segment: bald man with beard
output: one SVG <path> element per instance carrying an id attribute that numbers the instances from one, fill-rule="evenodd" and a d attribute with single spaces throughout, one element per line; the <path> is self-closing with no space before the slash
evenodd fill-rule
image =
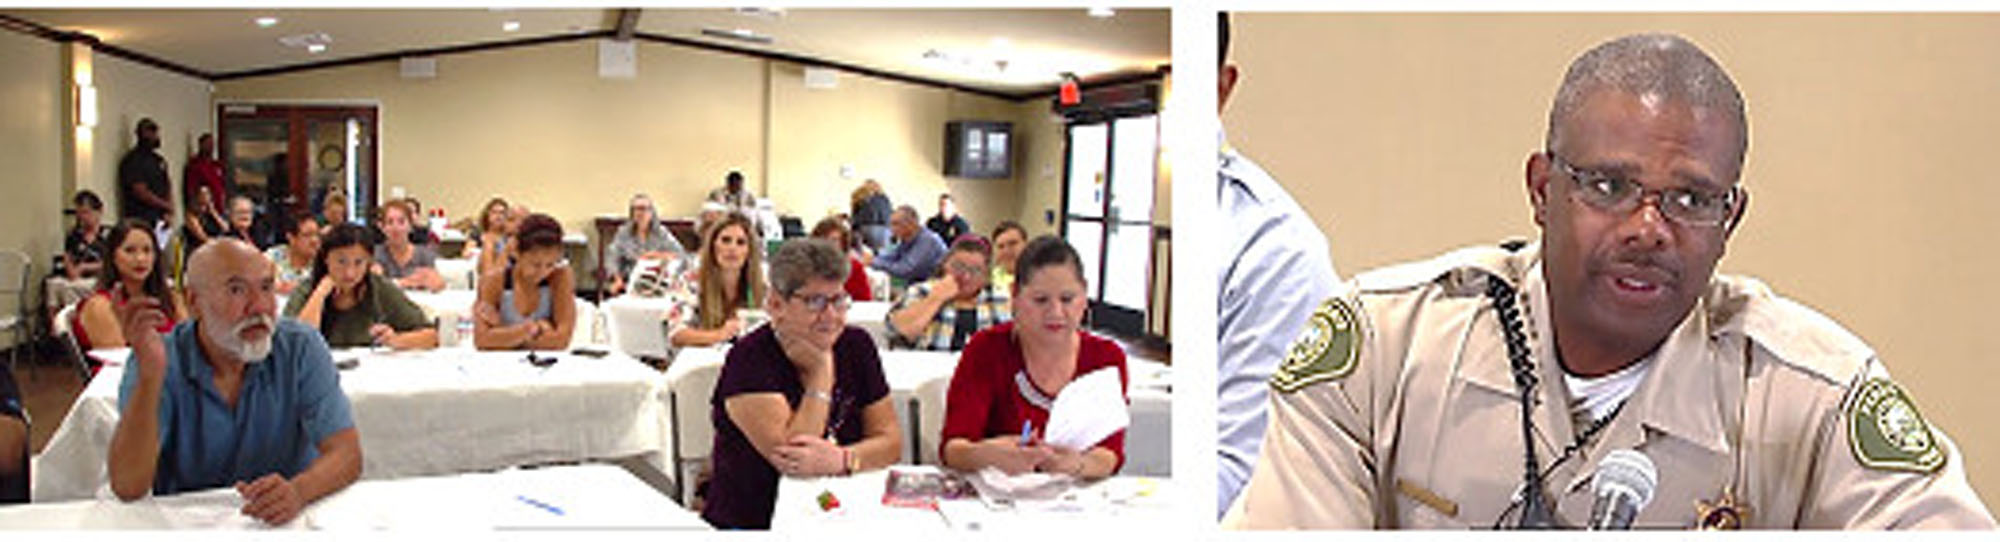
<path id="1" fill-rule="evenodd" d="M 349 485 L 358 477 L 363 459 L 348 400 L 342 392 L 327 345 L 316 331 L 295 321 L 276 318 L 273 267 L 249 244 L 233 238 L 206 243 L 191 256 L 187 274 L 187 303 L 194 315 L 163 336 L 155 329 L 164 318 L 162 300 L 144 297 L 120 300 L 120 319 L 133 348 L 120 389 L 121 416 L 111 443 L 107 465 L 113 491 L 122 500 L 232 485 L 245 500 L 241 512 L 274 526 L 290 522 L 308 504 Z"/>

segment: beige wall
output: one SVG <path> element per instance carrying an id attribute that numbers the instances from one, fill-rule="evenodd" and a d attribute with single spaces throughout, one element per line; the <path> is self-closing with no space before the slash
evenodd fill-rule
<path id="1" fill-rule="evenodd" d="M 1062 201 L 1065 141 L 1064 126 L 1061 116 L 1052 112 L 1049 99 L 1035 99 L 1016 104 L 1018 122 L 1015 128 L 1018 145 L 1015 149 L 1020 161 L 1016 163 L 1016 177 L 1022 184 L 1022 197 L 1020 207 L 1014 218 L 1033 236 L 1059 233 Z M 1049 216 L 1054 216 L 1056 221 L 1047 220 Z"/>
<path id="2" fill-rule="evenodd" d="M 1429 15 L 1346 15 L 1238 14 L 1234 56 L 1245 77 L 1224 118 L 1234 144 L 1279 177 L 1326 231 L 1342 274 L 1439 253 L 1455 246 L 1535 234 L 1521 182 L 1527 154 L 1540 148 L 1549 101 L 1568 61 L 1601 40 L 1636 31 L 1677 31 L 1702 45 L 1729 70 L 1744 93 L 1750 117 L 1751 145 L 1743 181 L 1754 197 L 1722 270 L 1759 276 L 1783 294 L 1823 311 L 1868 340 L 1932 419 L 1957 440 L 1977 488 L 1988 498 L 2000 498 L 2000 428 L 1979 413 L 2000 411 L 2000 397 L 1983 377 L 2000 343 L 1989 308 L 2000 305 L 2000 292 L 1983 286 L 2000 259 L 1990 207 L 2000 196 L 1992 155 L 1999 125 L 2000 17 L 1988 15 Z"/>
<path id="3" fill-rule="evenodd" d="M 0 165 L 0 191 L 6 192 L 8 203 L 0 214 L 0 249 L 19 250 L 31 256 L 34 277 L 49 272 L 48 256 L 61 248 L 62 234 L 67 225 L 60 211 L 68 205 L 62 189 L 63 77 L 62 51 L 56 43 L 11 32 L 0 31 Z M 18 302 L 14 296 L 0 296 L 0 314 L 13 314 Z"/>
<path id="4" fill-rule="evenodd" d="M 630 194 L 648 192 L 665 216 L 692 215 L 707 190 L 720 185 L 724 172 L 738 167 L 758 183 L 762 150 L 761 64 L 743 57 L 678 48 L 640 47 L 639 78 L 605 79 L 596 76 L 597 42 L 578 41 L 438 57 L 436 79 L 402 79 L 395 61 L 218 82 L 216 101 L 369 102 L 380 104 L 380 186 L 385 194 L 399 185 L 431 207 L 442 207 L 454 218 L 472 216 L 490 196 L 499 195 L 561 218 L 568 229 L 588 229 L 589 218 L 598 214 L 623 214 Z"/>
<path id="5" fill-rule="evenodd" d="M 765 191 L 781 209 L 799 214 L 810 226 L 830 210 L 847 212 L 850 192 L 867 178 L 878 180 L 896 205 L 911 204 L 925 217 L 935 213 L 938 194 L 948 190 L 975 230 L 984 231 L 1002 219 L 1018 215 L 1021 189 L 1014 179 L 951 179 L 942 175 L 944 124 L 956 120 L 998 120 L 1018 123 L 1016 102 L 843 73 L 836 88 L 819 90 L 804 88 L 802 68 L 796 64 L 771 62 L 770 190 Z M 852 166 L 852 178 L 841 177 L 842 165 Z"/>
<path id="6" fill-rule="evenodd" d="M 896 203 L 911 203 L 927 215 L 935 210 L 936 194 L 949 188 L 977 229 L 1019 214 L 1022 187 L 1013 180 L 946 180 L 940 166 L 944 122 L 961 119 L 1018 121 L 1015 102 L 843 73 L 835 90 L 807 90 L 798 65 L 648 42 L 639 44 L 639 77 L 625 81 L 596 76 L 596 42 L 579 41 L 440 57 L 435 80 L 403 80 L 392 62 L 219 82 L 216 100 L 373 102 L 381 104 L 382 186 L 385 192 L 397 186 L 456 217 L 470 216 L 490 195 L 522 200 L 563 220 L 567 228 L 586 228 L 591 215 L 623 213 L 628 195 L 642 191 L 652 195 L 665 216 L 689 216 L 729 169 L 741 168 L 751 188 L 773 199 L 782 212 L 798 214 L 809 226 L 831 209 L 846 210 L 849 192 L 865 178 L 878 178 Z M 841 178 L 841 165 L 853 166 L 853 178 Z"/>
<path id="7" fill-rule="evenodd" d="M 79 184 L 96 192 L 106 200 L 106 222 L 116 220 L 120 206 L 117 187 L 117 171 L 120 160 L 136 141 L 133 129 L 140 118 L 150 117 L 158 124 L 161 141 L 159 152 L 167 161 L 173 193 L 168 196 L 174 202 L 179 216 L 182 170 L 193 151 L 196 137 L 211 128 L 210 87 L 206 81 L 104 54 L 93 54 L 92 59 L 94 85 L 98 88 L 99 121 L 92 133 L 90 146 L 78 146 L 89 167 L 79 173 Z"/>

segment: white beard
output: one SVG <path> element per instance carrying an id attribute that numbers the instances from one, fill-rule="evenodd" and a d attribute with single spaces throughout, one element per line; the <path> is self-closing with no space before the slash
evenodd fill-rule
<path id="1" fill-rule="evenodd" d="M 265 315 L 256 315 L 237 322 L 233 329 L 223 330 L 218 327 L 202 326 L 201 330 L 212 343 L 220 347 L 247 364 L 263 362 L 269 355 L 273 346 L 272 339 L 275 333 L 275 318 Z M 262 324 L 272 331 L 257 339 L 246 341 L 240 338 L 242 330 L 256 324 Z"/>
<path id="2" fill-rule="evenodd" d="M 273 347 L 272 335 L 266 335 L 261 338 L 253 341 L 241 342 L 231 346 L 232 350 L 247 364 L 259 363 L 267 359 Z"/>

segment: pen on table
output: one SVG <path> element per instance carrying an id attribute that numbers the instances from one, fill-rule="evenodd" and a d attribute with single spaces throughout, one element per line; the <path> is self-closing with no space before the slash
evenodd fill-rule
<path id="1" fill-rule="evenodd" d="M 558 516 L 566 515 L 562 509 L 544 502 L 530 498 L 524 495 L 517 495 L 517 500 L 524 503 L 544 510 Z"/>

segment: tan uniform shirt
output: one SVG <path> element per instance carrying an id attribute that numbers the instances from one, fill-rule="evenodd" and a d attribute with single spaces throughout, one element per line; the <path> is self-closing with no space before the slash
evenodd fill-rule
<path id="1" fill-rule="evenodd" d="M 1514 524 L 1509 502 L 1524 479 L 1521 410 L 1500 319 L 1487 292 L 1488 279 L 1514 285 L 1525 341 L 1538 374 L 1534 445 L 1542 468 L 1548 469 L 1581 432 L 1555 354 L 1537 246 L 1514 252 L 1495 247 L 1471 247 L 1428 261 L 1378 270 L 1358 277 L 1324 305 L 1273 381 L 1270 427 L 1251 481 L 1224 521 L 1231 528 L 1483 528 Z M 1544 478 L 1545 493 L 1561 526 L 1585 526 L 1595 498 L 1589 484 L 1596 465 L 1611 451 L 1631 448 L 1647 455 L 1657 468 L 1658 490 L 1633 523 L 1638 528 L 1691 528 L 1734 511 L 1747 528 L 1994 528 L 1994 520 L 1965 479 L 1963 458 L 1945 434 L 1925 422 L 1866 344 L 1813 310 L 1779 297 L 1753 279 L 1718 275 L 1705 296 L 1654 353 L 1656 364 L 1604 429 Z"/>

